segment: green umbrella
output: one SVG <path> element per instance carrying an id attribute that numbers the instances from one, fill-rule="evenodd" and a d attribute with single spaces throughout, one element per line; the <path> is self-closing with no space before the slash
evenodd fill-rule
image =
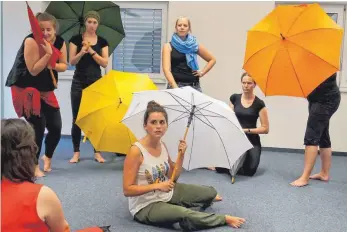
<path id="1" fill-rule="evenodd" d="M 109 1 L 51 1 L 46 10 L 46 12 L 56 17 L 58 21 L 59 25 L 59 35 L 68 43 L 72 36 L 83 33 L 84 21 L 84 16 L 87 12 L 92 10 L 97 11 L 100 15 L 100 23 L 97 32 L 98 35 L 104 38 L 108 41 L 109 45 L 109 55 L 111 55 L 115 49 L 125 36 L 125 34 L 121 18 L 119 6 Z"/>

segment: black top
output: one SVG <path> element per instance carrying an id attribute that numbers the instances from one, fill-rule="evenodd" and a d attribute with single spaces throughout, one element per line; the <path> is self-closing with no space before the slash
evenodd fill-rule
<path id="1" fill-rule="evenodd" d="M 100 65 L 95 61 L 91 55 L 91 54 L 88 53 L 82 56 L 82 57 L 76 65 L 76 69 L 75 72 L 87 73 L 89 74 L 93 73 L 97 73 L 97 74 L 101 73 Z M 102 48 L 108 46 L 108 41 L 101 37 L 102 36 L 97 36 L 97 42 L 96 44 L 91 46 L 91 47 L 95 52 L 101 56 L 102 54 Z M 81 34 L 72 37 L 69 42 L 72 43 L 77 46 L 77 52 L 78 54 L 81 50 L 82 46 L 83 38 Z"/>
<path id="2" fill-rule="evenodd" d="M 36 76 L 32 76 L 29 71 L 25 63 L 24 54 L 25 40 L 28 38 L 33 38 L 33 34 L 30 34 L 24 39 L 16 57 L 15 62 L 7 78 L 6 86 L 10 86 L 14 85 L 23 88 L 29 87 L 33 87 L 40 91 L 51 91 L 55 89 L 49 69 L 45 68 Z M 60 36 L 56 36 L 56 39 L 54 45 L 60 51 L 64 43 L 64 41 Z M 57 71 L 53 70 L 54 75 L 57 82 L 58 82 L 58 75 Z"/>
<path id="3" fill-rule="evenodd" d="M 308 101 L 311 102 L 322 102 L 329 101 L 331 97 L 332 98 L 336 97 L 336 95 L 340 94 L 339 87 L 338 88 L 336 77 L 337 79 L 337 74 L 335 73 L 323 82 L 307 96 Z"/>
<path id="4" fill-rule="evenodd" d="M 265 102 L 260 99 L 256 96 L 251 106 L 247 108 L 246 108 L 242 105 L 241 100 L 242 94 L 233 94 L 230 98 L 231 103 L 234 105 L 234 111 L 239 121 L 242 128 L 246 128 L 250 129 L 258 127 L 257 126 L 257 121 L 259 117 L 259 113 L 265 106 Z M 258 134 L 246 134 L 248 138 L 253 145 L 260 145 L 260 138 Z"/>
<path id="5" fill-rule="evenodd" d="M 186 55 L 183 53 L 181 53 L 173 47 L 170 42 L 170 44 L 172 49 L 171 54 L 171 72 L 176 82 L 191 83 L 198 82 L 199 78 L 193 75 L 192 70 L 187 64 Z"/>

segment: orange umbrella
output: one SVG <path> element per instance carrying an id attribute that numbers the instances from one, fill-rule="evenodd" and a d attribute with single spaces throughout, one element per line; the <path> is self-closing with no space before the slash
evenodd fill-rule
<path id="1" fill-rule="evenodd" d="M 306 97 L 321 83 L 334 73 L 340 69 L 340 54 L 343 35 L 343 29 L 338 26 L 324 11 L 319 4 L 306 4 L 304 5 L 282 5 L 277 7 L 248 32 L 246 51 L 244 63 L 244 68 L 254 79 L 266 96 L 277 95 L 287 96 Z"/>

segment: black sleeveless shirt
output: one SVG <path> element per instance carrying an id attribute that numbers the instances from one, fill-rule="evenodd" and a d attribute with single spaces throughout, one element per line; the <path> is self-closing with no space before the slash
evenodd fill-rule
<path id="1" fill-rule="evenodd" d="M 6 85 L 9 87 L 13 85 L 23 88 L 29 87 L 33 87 L 40 91 L 52 91 L 55 89 L 49 69 L 45 68 L 36 76 L 32 76 L 29 71 L 25 63 L 24 54 L 25 40 L 28 38 L 34 38 L 32 33 L 24 39 L 16 57 L 15 62 L 7 78 Z M 64 43 L 64 41 L 60 36 L 56 36 L 56 39 L 54 45 L 60 51 Z M 57 82 L 58 82 L 58 75 L 57 71 L 53 70 L 54 75 Z"/>
<path id="2" fill-rule="evenodd" d="M 183 53 L 181 53 L 173 47 L 171 43 L 170 44 L 172 49 L 171 54 L 171 72 L 176 82 L 190 83 L 199 82 L 199 78 L 194 76 L 192 72 L 192 70 L 187 64 L 186 55 Z"/>

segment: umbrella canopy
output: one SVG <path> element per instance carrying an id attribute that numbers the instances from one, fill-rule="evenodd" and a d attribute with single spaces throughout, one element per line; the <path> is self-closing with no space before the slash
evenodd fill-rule
<path id="1" fill-rule="evenodd" d="M 119 6 L 110 1 L 51 1 L 46 10 L 46 12 L 51 14 L 57 18 L 59 25 L 59 34 L 64 40 L 68 42 L 72 36 L 83 33 L 84 21 L 84 16 L 87 12 L 92 10 L 98 12 L 100 16 L 100 23 L 98 27 L 97 34 L 107 40 L 109 44 L 109 55 L 111 55 L 116 47 L 122 40 L 125 36 L 125 34 L 122 22 L 121 17 Z"/>
<path id="2" fill-rule="evenodd" d="M 158 88 L 147 75 L 134 73 L 122 72 L 112 70 L 106 75 L 88 87 L 83 90 L 82 95 L 81 103 L 76 123 L 86 135 L 96 150 L 100 151 L 113 152 L 125 154 L 127 153 L 130 147 L 136 140 L 135 136 L 129 131 L 127 127 L 120 122 L 125 114 L 132 99 L 132 93 L 135 92 L 145 90 L 155 90 Z"/>
<path id="3" fill-rule="evenodd" d="M 248 33 L 245 57 L 244 62 L 244 68 L 254 79 L 266 96 L 277 95 L 287 96 L 306 97 L 320 84 L 334 73 L 340 69 L 340 54 L 343 35 L 343 29 L 338 26 L 324 11 L 319 4 L 306 4 L 304 5 L 281 5 L 277 7 L 269 14 L 251 29 Z"/>
<path id="4" fill-rule="evenodd" d="M 233 111 L 229 108 L 227 104 L 201 93 L 190 87 L 153 91 L 146 91 L 134 93 L 133 100 L 126 113 L 122 121 L 134 134 L 138 138 L 146 136 L 143 126 L 143 118 L 149 101 L 153 100 L 164 107 L 168 114 L 168 120 L 169 127 L 163 139 L 173 159 L 179 158 L 177 151 L 179 140 L 185 138 L 187 145 L 187 149 L 184 156 L 183 167 L 187 170 L 204 167 L 223 167 L 231 169 L 240 156 L 252 146 L 242 129 Z"/>

